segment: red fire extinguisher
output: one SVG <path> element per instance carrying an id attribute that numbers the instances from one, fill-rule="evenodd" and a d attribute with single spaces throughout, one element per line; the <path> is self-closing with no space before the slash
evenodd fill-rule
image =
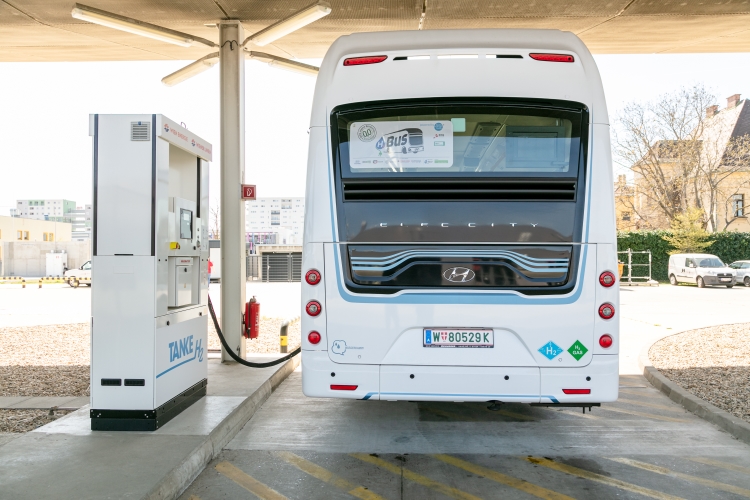
<path id="1" fill-rule="evenodd" d="M 259 334 L 260 320 L 260 305 L 255 296 L 253 296 L 251 300 L 247 302 L 245 310 L 245 328 L 244 337 L 252 339 L 257 338 Z"/>

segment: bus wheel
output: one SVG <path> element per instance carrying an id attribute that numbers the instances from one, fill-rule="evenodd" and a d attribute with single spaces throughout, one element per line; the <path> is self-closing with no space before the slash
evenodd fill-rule
<path id="1" fill-rule="evenodd" d="M 669 280 L 671 285 L 675 286 L 679 284 L 678 283 L 676 279 L 675 275 L 670 275 Z"/>
<path id="2" fill-rule="evenodd" d="M 697 286 L 700 288 L 704 288 L 705 286 L 705 284 L 703 278 L 699 276 L 697 279 Z"/>

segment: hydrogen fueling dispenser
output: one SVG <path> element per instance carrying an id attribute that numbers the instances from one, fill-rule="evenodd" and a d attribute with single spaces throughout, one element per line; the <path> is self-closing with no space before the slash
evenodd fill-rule
<path id="1" fill-rule="evenodd" d="M 208 163 L 212 160 L 211 145 L 179 124 L 161 115 L 90 115 L 90 134 L 93 138 L 93 204 L 91 358 L 91 430 L 155 430 L 206 394 L 208 297 L 207 279 L 208 245 Z"/>

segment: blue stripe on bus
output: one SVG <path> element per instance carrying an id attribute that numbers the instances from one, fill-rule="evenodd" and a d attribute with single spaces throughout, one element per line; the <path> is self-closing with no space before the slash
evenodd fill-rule
<path id="1" fill-rule="evenodd" d="M 505 398 L 538 398 L 536 397 L 547 398 L 556 404 L 560 402 L 553 396 L 547 395 L 505 395 L 483 394 L 452 394 L 430 393 L 413 393 L 391 392 L 383 392 L 379 395 L 404 396 L 425 396 L 432 397 L 430 396 L 445 397 L 460 397 Z M 373 396 L 379 394 L 376 392 L 369 392 L 361 400 L 368 400 Z"/>

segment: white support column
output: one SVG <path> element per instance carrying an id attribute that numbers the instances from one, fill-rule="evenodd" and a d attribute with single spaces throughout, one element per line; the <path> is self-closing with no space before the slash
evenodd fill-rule
<path id="1" fill-rule="evenodd" d="M 246 353 L 246 340 L 241 334 L 246 291 L 245 213 L 241 195 L 241 185 L 244 181 L 245 157 L 244 55 L 241 44 L 244 39 L 243 28 L 239 20 L 227 20 L 220 23 L 220 54 L 221 166 L 221 327 L 226 340 L 235 353 L 244 358 Z M 222 348 L 222 362 L 233 361 Z"/>

